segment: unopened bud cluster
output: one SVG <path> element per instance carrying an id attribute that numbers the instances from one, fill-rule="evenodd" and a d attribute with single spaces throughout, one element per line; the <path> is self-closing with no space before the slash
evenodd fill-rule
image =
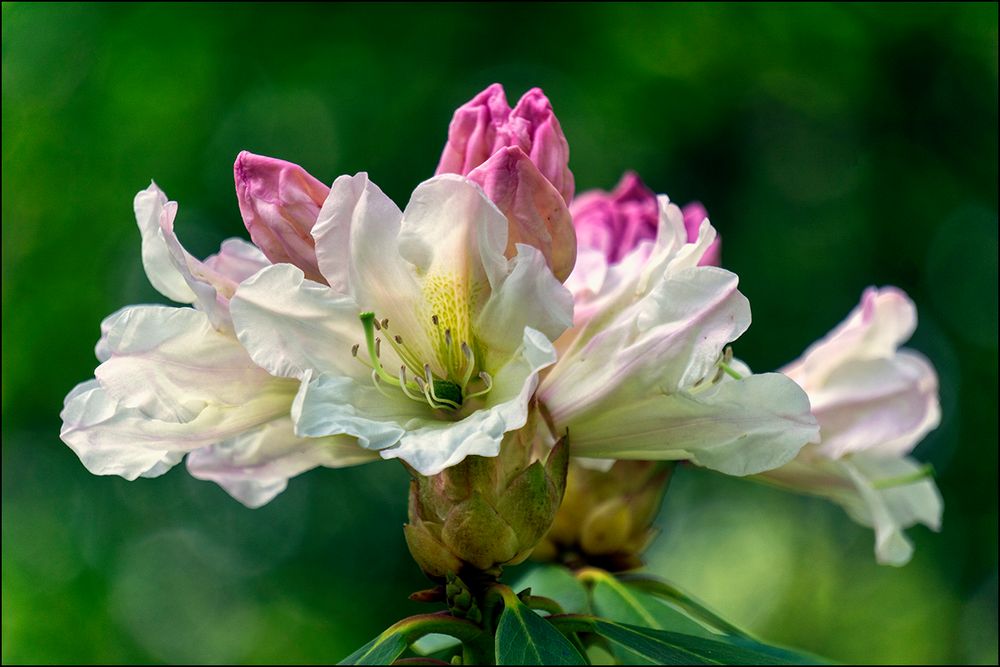
<path id="1" fill-rule="evenodd" d="M 564 500 L 549 531 L 533 553 L 534 560 L 562 562 L 572 567 L 592 565 L 613 571 L 632 569 L 642 565 L 640 555 L 656 535 L 653 525 L 673 469 L 672 463 L 645 461 L 619 461 L 607 472 L 588 469 L 575 462 L 570 465 Z"/>
<path id="2" fill-rule="evenodd" d="M 410 487 L 409 522 L 404 529 L 408 547 L 423 571 L 433 579 L 442 579 L 449 575 L 498 576 L 503 566 L 516 564 L 525 560 L 551 525 L 565 490 L 568 464 L 568 450 L 564 439 L 557 442 L 534 410 L 526 427 L 507 435 L 497 457 L 472 456 L 434 476 L 414 475 Z"/>

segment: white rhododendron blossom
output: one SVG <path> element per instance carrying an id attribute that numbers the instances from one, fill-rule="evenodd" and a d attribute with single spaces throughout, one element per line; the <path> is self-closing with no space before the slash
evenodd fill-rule
<path id="1" fill-rule="evenodd" d="M 326 284 L 309 280 L 300 269 L 287 263 L 269 266 L 241 284 L 230 305 L 237 337 L 256 363 L 273 375 L 302 382 L 291 411 L 299 436 L 346 435 L 385 458 L 401 458 L 421 474 L 433 475 L 471 455 L 497 456 L 504 434 L 524 426 L 540 371 L 556 361 L 552 341 L 572 323 L 572 296 L 554 276 L 539 248 L 519 243 L 509 248 L 509 221 L 474 181 L 459 175 L 439 175 L 418 186 L 403 212 L 362 173 L 336 179 L 311 231 L 318 265 Z"/>
<path id="2" fill-rule="evenodd" d="M 726 347 L 750 325 L 749 301 L 737 290 L 738 276 L 726 270 L 699 264 L 717 236 L 706 218 L 701 224 L 697 238 L 689 244 L 682 211 L 660 195 L 658 228 L 655 238 L 640 241 L 615 264 L 598 257 L 591 263 L 579 263 L 568 281 L 578 303 L 586 305 L 572 329 L 556 342 L 561 357 L 545 378 L 538 392 L 558 432 L 569 429 L 572 454 L 606 461 L 592 464 L 610 466 L 614 459 L 687 460 L 731 475 L 748 475 L 777 467 L 793 459 L 805 443 L 818 441 L 818 428 L 803 390 L 781 373 L 742 377 L 728 362 Z M 589 256 L 581 246 L 580 258 Z"/>
<path id="3" fill-rule="evenodd" d="M 807 446 L 792 463 L 764 474 L 763 479 L 791 489 L 826 497 L 842 505 L 855 521 L 875 529 L 877 560 L 882 563 L 901 566 L 910 560 L 913 547 L 902 531 L 918 522 L 938 531 L 943 508 L 941 497 L 926 468 L 907 455 L 940 421 L 937 374 L 928 360 L 914 350 L 898 349 L 916 330 L 916 307 L 900 289 L 889 288 L 866 290 L 858 307 L 831 333 L 807 349 L 802 357 L 781 370 L 807 391 L 821 430 L 821 444 Z"/>
<path id="4" fill-rule="evenodd" d="M 65 399 L 61 436 L 93 474 L 116 474 L 128 479 L 161 475 L 190 453 L 186 462 L 193 476 L 216 481 L 238 500 L 251 507 L 262 505 L 286 488 L 287 478 L 319 465 L 334 467 L 358 464 L 372 457 L 347 437 L 308 439 L 295 436 L 289 413 L 299 383 L 273 376 L 254 364 L 234 335 L 229 312 L 230 300 L 238 283 L 270 264 L 256 247 L 238 239 L 225 240 L 219 253 L 199 262 L 181 247 L 172 229 L 177 207 L 154 184 L 135 197 L 135 213 L 142 236 L 143 264 L 151 284 L 166 297 L 195 307 L 144 305 L 126 307 L 105 319 L 96 351 L 100 362 L 93 379 L 76 386 Z"/>

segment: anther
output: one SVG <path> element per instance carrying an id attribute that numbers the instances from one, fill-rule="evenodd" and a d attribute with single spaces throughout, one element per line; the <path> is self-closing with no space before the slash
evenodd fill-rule
<path id="1" fill-rule="evenodd" d="M 439 325 L 439 319 L 437 315 L 435 314 L 436 315 L 432 315 L 432 322 L 435 327 Z"/>
<path id="2" fill-rule="evenodd" d="M 452 343 L 452 337 L 450 329 L 445 329 L 444 335 L 445 343 L 447 347 L 451 347 Z"/>
<path id="3" fill-rule="evenodd" d="M 381 327 L 386 330 L 389 326 L 389 320 L 388 318 L 384 318 L 381 322 Z"/>
<path id="4" fill-rule="evenodd" d="M 357 357 L 360 345 L 358 344 L 354 344 L 351 349 L 352 353 L 352 356 Z"/>
<path id="5" fill-rule="evenodd" d="M 380 347 L 381 339 L 376 337 L 375 342 L 375 355 L 376 357 L 380 357 Z"/>
<path id="6" fill-rule="evenodd" d="M 374 325 L 375 329 L 375 330 L 380 331 L 382 327 L 379 320 L 377 319 L 373 319 L 372 321 Z"/>
<path id="7" fill-rule="evenodd" d="M 401 345 L 403 344 L 403 340 L 401 336 L 400 335 L 396 335 L 395 334 L 394 339 L 397 345 Z"/>

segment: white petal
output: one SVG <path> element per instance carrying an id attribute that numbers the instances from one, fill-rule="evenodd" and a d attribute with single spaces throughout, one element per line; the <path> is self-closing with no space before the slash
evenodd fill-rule
<path id="1" fill-rule="evenodd" d="M 818 428 L 809 411 L 809 404 L 803 390 L 781 374 L 762 374 L 731 382 L 723 382 L 698 392 L 651 396 L 644 400 L 604 407 L 577 419 L 556 422 L 557 431 L 569 428 L 571 452 L 578 456 L 605 458 L 651 460 L 691 460 L 698 464 L 732 475 L 748 475 L 779 466 L 791 460 L 806 443 L 817 440 Z"/>
<path id="2" fill-rule="evenodd" d="M 176 203 L 169 203 L 166 196 L 153 182 L 147 189 L 139 192 L 134 198 L 134 212 L 142 237 L 142 258 L 145 271 L 150 282 L 162 295 L 181 303 L 192 303 L 197 299 L 184 277 L 178 269 L 164 238 L 160 223 L 162 217 L 166 216 L 172 218 L 176 213 Z"/>
<path id="3" fill-rule="evenodd" d="M 462 461 L 468 456 L 497 456 L 505 433 L 521 428 L 527 422 L 528 408 L 538 382 L 538 372 L 556 361 L 555 348 L 540 332 L 526 328 L 523 337 L 523 347 L 516 356 L 495 375 L 493 389 L 487 396 L 486 405 L 457 422 L 434 421 L 419 428 L 408 428 L 397 447 L 380 451 L 383 458 L 401 458 L 421 474 L 431 476 Z"/>
<path id="4" fill-rule="evenodd" d="M 452 174 L 444 174 L 425 181 L 416 188 L 403 214 L 403 223 L 399 236 L 399 250 L 404 259 L 413 264 L 421 274 L 452 276 L 465 282 L 464 286 L 471 291 L 475 289 L 485 280 L 494 288 L 507 275 L 507 261 L 504 255 L 508 236 L 508 226 L 506 218 L 488 198 L 479 186 L 466 178 Z"/>
<path id="5" fill-rule="evenodd" d="M 393 390 L 382 393 L 376 389 L 370 378 L 357 379 L 330 373 L 320 374 L 314 378 L 307 372 L 293 404 L 292 415 L 298 436 L 317 437 L 342 434 L 356 437 L 360 446 L 374 451 L 395 445 L 406 430 L 433 419 L 428 404 L 407 399 L 401 392 Z"/>
<path id="6" fill-rule="evenodd" d="M 295 437 L 291 418 L 284 417 L 265 424 L 259 428 L 193 452 L 187 457 L 187 466 L 191 475 L 197 478 L 216 482 L 231 495 L 248 507 L 255 508 L 264 505 L 286 488 L 288 479 L 318 466 L 336 468 L 361 464 L 379 458 L 376 454 L 360 448 L 353 439 L 341 436 L 314 439 Z"/>
<path id="7" fill-rule="evenodd" d="M 301 378 L 308 370 L 327 371 L 351 375 L 366 375 L 364 365 L 352 356 L 351 349 L 354 344 L 363 344 L 364 336 L 357 305 L 348 297 L 336 293 L 326 286 L 307 280 L 301 270 L 291 264 L 280 264 L 266 268 L 240 285 L 230 305 L 236 336 L 256 363 L 275 376 Z"/>
<path id="8" fill-rule="evenodd" d="M 350 294 L 352 285 L 351 246 L 354 242 L 376 245 L 378 252 L 372 255 L 370 264 L 354 270 L 362 272 L 367 268 L 377 270 L 387 254 L 395 256 L 395 245 L 402 214 L 396 205 L 369 179 L 366 173 L 362 172 L 352 177 L 344 175 L 336 179 L 321 209 L 312 232 L 316 245 L 316 252 L 319 268 L 332 288 L 342 294 Z"/>
<path id="9" fill-rule="evenodd" d="M 664 276 L 648 294 L 632 306 L 616 315 L 606 324 L 594 319 L 579 333 L 572 352 L 566 354 L 545 380 L 540 393 L 556 422 L 568 422 L 590 410 L 603 410 L 612 405 L 640 401 L 652 393 L 670 393 L 689 388 L 713 370 L 725 345 L 743 333 L 750 323 L 749 303 L 736 289 L 738 279 L 734 274 L 714 267 L 694 267 Z"/>
<path id="10" fill-rule="evenodd" d="M 475 325 L 477 338 L 485 345 L 491 355 L 507 358 L 522 344 L 524 328 L 529 326 L 541 332 L 550 340 L 554 340 L 572 324 L 573 310 L 573 295 L 557 280 L 548 268 L 544 255 L 535 247 L 517 243 L 517 255 L 511 261 L 512 269 L 507 277 L 493 290 L 481 311 Z"/>
<path id="11" fill-rule="evenodd" d="M 801 358 L 781 370 L 809 391 L 822 386 L 828 375 L 845 362 L 851 360 L 865 360 L 891 357 L 902 343 L 909 339 L 916 327 L 916 309 L 903 291 L 891 287 L 880 290 L 871 287 L 865 291 L 861 302 L 846 319 L 825 337 L 808 348 Z"/>
<path id="12" fill-rule="evenodd" d="M 127 407 L 136 408 L 155 419 L 178 422 L 194 420 L 208 404 L 240 406 L 266 397 L 275 385 L 275 379 L 255 365 L 235 339 L 216 330 L 205 313 L 189 308 L 175 308 L 164 306 L 136 306 L 123 309 L 104 322 L 105 333 L 101 346 L 106 359 L 94 373 L 107 392 Z M 295 390 L 293 384 L 278 392 L 288 396 Z M 287 404 L 287 398 L 283 398 L 278 402 Z"/>
<path id="13" fill-rule="evenodd" d="M 154 476 L 164 472 L 180 460 L 184 453 L 225 439 L 255 427 L 273 418 L 273 406 L 264 405 L 274 398 L 256 399 L 247 405 L 236 407 L 208 406 L 191 421 L 183 423 L 153 419 L 136 408 L 127 408 L 107 394 L 95 380 L 80 384 L 67 396 L 61 416 L 63 423 L 60 438 L 75 451 L 90 472 L 100 475 L 118 475 L 132 481 L 140 476 Z M 291 394 L 285 394 L 285 413 L 290 403 Z"/>
<path id="14" fill-rule="evenodd" d="M 933 367 L 925 358 L 915 352 L 901 351 L 889 359 L 848 361 L 831 371 L 822 387 L 809 393 L 813 411 L 821 426 L 822 436 L 821 452 L 829 458 L 836 459 L 848 453 L 868 450 L 883 456 L 907 454 L 930 431 L 938 426 L 940 419 L 937 376 Z"/>

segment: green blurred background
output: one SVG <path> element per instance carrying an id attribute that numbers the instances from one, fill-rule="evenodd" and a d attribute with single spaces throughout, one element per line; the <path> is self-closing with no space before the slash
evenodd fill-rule
<path id="1" fill-rule="evenodd" d="M 785 364 L 844 317 L 867 285 L 898 284 L 917 301 L 921 322 L 911 345 L 931 357 L 940 374 L 944 422 L 916 451 L 936 467 L 946 506 L 942 533 L 912 529 L 917 556 L 902 570 L 875 565 L 872 533 L 851 523 L 838 507 L 692 469 L 679 472 L 661 516 L 663 533 L 650 554 L 652 568 L 766 638 L 848 662 L 997 662 L 997 5 L 293 5 L 159 6 L 3 4 L 3 138 L 3 443 L 2 656 L 4 662 L 328 662 L 338 660 L 397 618 L 421 609 L 405 595 L 426 585 L 402 542 L 407 474 L 394 464 L 308 472 L 266 508 L 248 511 L 211 483 L 193 481 L 181 467 L 159 479 L 134 482 L 91 476 L 58 437 L 61 398 L 96 367 L 93 351 L 101 318 L 125 304 L 164 301 L 144 279 L 130 200 L 152 177 L 180 205 L 179 236 L 197 257 L 210 254 L 226 236 L 245 236 L 233 191 L 232 161 L 242 148 L 298 162 L 323 181 L 364 169 L 398 202 L 434 170 L 453 109 L 494 80 L 504 83 L 512 100 L 536 84 L 549 94 L 569 141 L 579 190 L 611 187 L 628 167 L 677 201 L 702 200 L 723 237 L 724 264 L 738 273 L 756 317 L 736 351 L 759 371 Z"/>

